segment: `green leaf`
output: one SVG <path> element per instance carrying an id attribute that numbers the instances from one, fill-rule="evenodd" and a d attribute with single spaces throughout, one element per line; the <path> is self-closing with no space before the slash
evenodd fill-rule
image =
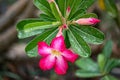
<path id="1" fill-rule="evenodd" d="M 54 27 L 58 27 L 60 23 L 58 22 L 41 22 L 40 20 L 32 19 L 28 20 L 30 19 L 26 20 L 24 20 L 20 21 L 17 25 L 18 35 L 19 38 L 24 38 L 39 34 L 43 32 L 45 28 L 46 29 Z"/>
<path id="2" fill-rule="evenodd" d="M 105 67 L 106 62 L 106 58 L 103 54 L 99 54 L 97 60 L 98 58 L 98 64 L 101 72 L 103 72 Z"/>
<path id="3" fill-rule="evenodd" d="M 89 57 L 91 55 L 91 51 L 88 45 L 87 44 L 78 33 L 75 33 L 77 32 L 73 30 L 72 27 L 69 26 L 69 30 L 67 31 L 67 35 L 68 33 L 69 35 L 68 34 L 71 45 L 72 49 L 73 47 L 74 52 L 75 52 L 81 56 L 82 57 Z"/>
<path id="4" fill-rule="evenodd" d="M 45 21 L 52 21 L 52 22 L 57 20 L 53 17 L 49 17 L 48 15 L 44 14 L 40 14 L 40 20 Z"/>
<path id="5" fill-rule="evenodd" d="M 82 16 L 82 14 L 75 17 L 73 18 L 76 20 L 80 18 L 92 18 L 90 17 L 94 18 L 98 18 L 98 16 L 96 14 L 92 13 L 88 13 L 84 14 Z M 77 15 L 77 14 L 76 13 L 76 15 Z"/>
<path id="6" fill-rule="evenodd" d="M 37 50 L 38 52 L 37 46 L 38 42 L 43 41 L 48 42 L 46 43 L 50 44 L 51 40 L 54 38 L 57 33 L 58 30 L 56 29 L 50 29 L 46 31 L 38 36 L 30 42 L 29 43 L 26 47 L 25 50 L 26 51 L 28 56 L 31 57 L 35 57 L 39 54 L 38 53 Z"/>
<path id="7" fill-rule="evenodd" d="M 115 18 L 116 16 L 117 18 L 118 12 L 117 7 L 114 0 L 104 0 L 105 7 L 108 12 L 111 16 Z"/>
<path id="8" fill-rule="evenodd" d="M 64 17 L 65 17 L 66 9 L 66 0 L 58 0 L 58 5 L 61 12 Z"/>
<path id="9" fill-rule="evenodd" d="M 76 18 L 76 17 L 79 18 L 78 16 L 81 16 L 81 12 L 79 11 L 84 10 L 83 13 L 85 13 L 88 8 L 95 2 L 95 0 L 79 0 L 79 2 L 78 2 L 78 0 L 77 0 L 77 2 L 75 2 L 76 3 L 77 8 L 73 8 L 73 9 L 76 9 L 71 13 L 72 15 L 69 17 L 71 20 L 72 18 Z M 80 4 L 78 4 L 80 2 Z M 74 15 L 74 17 L 72 17 Z M 80 5 L 78 6 L 78 5 Z M 78 3 L 77 3 L 78 2 Z M 72 17 L 72 18 L 71 17 Z"/>
<path id="10" fill-rule="evenodd" d="M 71 8 L 70 6 L 71 10 L 69 17 L 70 18 L 75 12 L 79 7 L 79 6 L 82 1 L 83 0 L 73 0 L 73 2 Z"/>
<path id="11" fill-rule="evenodd" d="M 100 31 L 99 30 L 94 28 L 90 26 L 85 26 L 75 25 L 77 26 L 72 26 L 72 29 L 74 29 L 86 42 L 94 44 L 101 44 L 103 42 L 104 38 L 104 34 Z"/>
<path id="12" fill-rule="evenodd" d="M 92 13 L 87 13 L 85 14 L 80 16 L 79 18 L 92 18 L 90 17 L 94 18 L 98 18 L 98 16 L 96 14 Z"/>
<path id="13" fill-rule="evenodd" d="M 119 80 L 113 76 L 109 75 L 107 75 L 102 78 L 100 79 L 103 80 Z"/>
<path id="14" fill-rule="evenodd" d="M 88 58 L 82 58 L 78 60 L 77 60 L 75 64 L 83 70 L 88 71 L 94 72 L 98 72 L 99 71 L 98 68 L 97 62 L 96 64 L 92 59 Z"/>
<path id="15" fill-rule="evenodd" d="M 86 13 L 84 9 L 79 9 L 81 10 L 77 10 L 79 11 L 75 13 L 68 19 L 71 20 L 75 20 L 80 18 L 80 16 L 84 15 Z"/>
<path id="16" fill-rule="evenodd" d="M 108 40 L 105 45 L 102 52 L 104 54 L 106 58 L 110 58 L 112 51 L 112 46 L 113 44 L 111 40 Z"/>
<path id="17" fill-rule="evenodd" d="M 80 4 L 78 9 L 82 9 L 81 8 L 86 10 L 96 1 L 94 0 L 82 0 L 81 4 Z"/>
<path id="18" fill-rule="evenodd" d="M 96 1 L 94 0 L 82 0 L 81 5 L 80 3 L 79 8 L 86 9 L 87 9 Z"/>
<path id="19" fill-rule="evenodd" d="M 49 3 L 48 4 L 47 0 L 34 0 L 34 5 L 39 9 L 45 13 L 47 15 L 51 17 L 54 17 L 51 10 Z"/>
<path id="20" fill-rule="evenodd" d="M 24 32 L 23 29 L 24 31 L 24 26 L 31 23 L 37 22 L 41 22 L 41 20 L 37 19 L 28 19 L 20 21 L 17 25 L 18 37 L 21 38 L 29 37 L 43 32 L 44 30 L 35 31 L 31 32 L 33 31 L 29 32 Z"/>
<path id="21" fill-rule="evenodd" d="M 70 48 L 71 45 L 70 44 L 69 38 L 67 32 L 67 30 L 63 30 L 63 34 L 65 39 L 65 43 L 67 48 Z"/>
<path id="22" fill-rule="evenodd" d="M 83 70 L 77 70 L 75 74 L 76 76 L 84 78 L 97 77 L 101 76 L 102 74 L 98 72 L 87 71 Z"/>
<path id="23" fill-rule="evenodd" d="M 58 6 L 55 1 L 54 1 L 50 3 L 50 6 L 53 14 L 57 20 L 62 22 L 62 17 L 61 19 L 62 15 L 58 7 Z"/>

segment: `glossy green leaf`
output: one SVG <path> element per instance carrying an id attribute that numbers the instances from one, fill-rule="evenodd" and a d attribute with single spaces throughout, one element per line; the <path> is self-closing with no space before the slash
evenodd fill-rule
<path id="1" fill-rule="evenodd" d="M 58 0 L 58 5 L 61 12 L 64 17 L 65 17 L 66 9 L 66 0 Z"/>
<path id="2" fill-rule="evenodd" d="M 94 18 L 98 18 L 98 16 L 96 14 L 92 13 L 87 13 L 85 14 L 80 16 L 79 18 L 92 18 L 90 17 Z"/>
<path id="3" fill-rule="evenodd" d="M 70 6 L 71 10 L 69 17 L 71 17 L 79 7 L 79 6 L 82 2 L 82 0 L 73 0 L 73 2 L 71 8 Z"/>
<path id="4" fill-rule="evenodd" d="M 99 71 L 98 68 L 97 62 L 96 64 L 92 59 L 88 58 L 82 58 L 78 60 L 77 60 L 75 64 L 83 70 L 88 71 L 95 72 L 93 71 L 98 72 Z"/>
<path id="5" fill-rule="evenodd" d="M 102 74 L 98 72 L 94 72 L 82 70 L 77 70 L 75 74 L 76 76 L 86 78 L 94 77 L 98 77 L 102 75 Z"/>
<path id="6" fill-rule="evenodd" d="M 30 19 L 32 20 L 25 20 L 21 21 L 17 24 L 18 36 L 19 38 L 23 38 L 28 37 L 39 34 L 45 30 L 43 29 L 46 29 L 54 27 L 58 27 L 60 23 L 58 22 L 42 22 L 39 20 L 34 20 Z"/>
<path id="7" fill-rule="evenodd" d="M 88 45 L 87 44 L 77 32 L 76 34 L 76 30 L 75 32 L 70 26 L 69 29 L 67 32 L 69 35 L 68 34 L 71 46 L 74 51 L 75 52 L 81 56 L 82 57 L 89 57 L 91 55 L 91 51 Z"/>
<path id="8" fill-rule="evenodd" d="M 62 17 L 62 15 L 58 7 L 58 6 L 55 1 L 54 1 L 50 3 L 50 6 L 53 14 L 57 20 L 62 22 L 61 15 Z"/>
<path id="9" fill-rule="evenodd" d="M 98 16 L 96 14 L 92 13 L 88 13 L 84 14 L 82 16 L 82 14 L 75 17 L 73 18 L 76 20 L 80 18 L 98 18 Z M 82 10 L 82 12 L 83 12 L 83 11 Z"/>
<path id="10" fill-rule="evenodd" d="M 45 32 L 41 34 L 34 39 L 30 42 L 29 43 L 26 47 L 25 49 L 27 53 L 28 56 L 31 57 L 36 57 L 38 54 L 37 50 L 38 52 L 37 45 L 39 41 L 44 41 L 48 43 L 49 45 L 50 43 L 53 38 L 54 36 L 55 38 L 55 34 L 56 35 L 58 30 L 56 29 L 50 29 Z"/>
<path id="11" fill-rule="evenodd" d="M 113 76 L 109 75 L 107 75 L 102 78 L 100 79 L 103 80 L 119 80 Z"/>
<path id="12" fill-rule="evenodd" d="M 94 28 L 94 27 L 89 26 L 85 26 L 75 25 L 77 26 L 72 26 L 72 27 L 84 40 L 89 43 L 96 44 L 101 44 L 103 42 L 104 38 L 104 34 L 100 31 L 99 30 Z"/>
<path id="13" fill-rule="evenodd" d="M 47 0 L 34 0 L 34 5 L 39 9 L 45 13 L 45 14 L 49 16 L 54 17 L 51 11 L 51 9 L 49 3 L 48 4 Z"/>
<path id="14" fill-rule="evenodd" d="M 108 12 L 111 16 L 115 18 L 116 16 L 117 18 L 118 11 L 114 0 L 104 0 L 105 7 Z"/>
<path id="15" fill-rule="evenodd" d="M 84 15 L 86 13 L 84 9 L 79 9 L 81 10 L 77 10 L 79 11 L 77 12 L 70 17 L 69 20 L 76 20 L 80 18 L 80 16 Z"/>
<path id="16" fill-rule="evenodd" d="M 24 38 L 32 36 L 40 33 L 44 31 L 44 30 L 35 31 L 31 32 L 33 31 L 29 32 L 24 32 L 23 29 L 24 31 L 24 26 L 31 23 L 37 22 L 41 22 L 41 20 L 37 19 L 28 19 L 20 21 L 17 25 L 18 37 L 20 38 Z"/>
<path id="17" fill-rule="evenodd" d="M 69 38 L 67 32 L 67 30 L 63 30 L 63 34 L 65 39 L 65 43 L 67 48 L 70 48 L 71 45 L 70 44 Z"/>
<path id="18" fill-rule="evenodd" d="M 86 9 L 87 9 L 96 1 L 94 0 L 82 0 L 81 5 L 80 3 L 79 8 Z"/>
<path id="19" fill-rule="evenodd" d="M 83 11 L 84 14 L 86 12 L 87 8 L 89 8 L 94 3 L 95 0 L 79 0 L 79 2 L 78 1 L 74 3 L 76 3 L 76 6 L 77 8 L 72 8 L 75 9 L 74 11 L 71 13 L 72 15 L 69 18 L 72 19 L 72 18 L 75 18 L 79 16 L 81 16 L 81 12 L 80 12 L 81 10 L 85 10 Z M 74 15 L 74 17 L 72 17 Z M 80 3 L 80 4 L 77 4 Z M 77 2 L 78 2 L 78 3 Z M 71 17 L 72 17 L 72 18 Z"/>
<path id="20" fill-rule="evenodd" d="M 102 52 L 105 56 L 106 58 L 110 58 L 112 51 L 112 46 L 113 44 L 111 40 L 107 40 L 109 41 L 106 41 L 106 43 L 104 47 Z"/>
<path id="21" fill-rule="evenodd" d="M 49 17 L 48 15 L 44 14 L 40 14 L 40 20 L 45 21 L 52 21 L 52 22 L 57 20 L 53 17 Z"/>

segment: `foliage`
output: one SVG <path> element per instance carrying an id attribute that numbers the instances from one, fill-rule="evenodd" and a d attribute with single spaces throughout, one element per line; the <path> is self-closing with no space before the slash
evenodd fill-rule
<path id="1" fill-rule="evenodd" d="M 103 9 L 107 14 L 108 12 L 109 17 L 110 15 L 111 17 L 112 18 L 114 22 L 116 22 L 117 25 L 120 30 L 120 16 L 119 12 L 120 12 L 116 5 L 115 0 L 99 0 L 100 8 Z"/>
<path id="2" fill-rule="evenodd" d="M 58 32 L 56 27 L 58 27 L 64 24 L 66 24 L 68 28 L 64 30 L 66 34 L 65 39 L 68 43 L 65 44 L 69 47 L 71 46 L 75 53 L 79 54 L 82 57 L 89 57 L 91 54 L 91 50 L 88 45 L 87 43 L 98 44 L 102 43 L 104 39 L 104 34 L 100 31 L 90 26 L 85 26 L 74 24 L 72 22 L 80 18 L 89 18 L 94 17 L 92 18 L 97 18 L 97 16 L 95 14 L 91 13 L 86 13 L 86 10 L 93 4 L 95 0 L 56 0 L 52 2 L 48 2 L 47 0 L 34 0 L 34 4 L 38 9 L 42 11 L 39 18 L 35 19 L 28 19 L 20 21 L 17 25 L 18 35 L 18 37 L 22 39 L 23 38 L 32 37 L 30 36 L 38 35 L 37 37 L 30 42 L 29 43 L 25 49 L 28 55 L 28 56 L 32 57 L 36 57 L 37 55 L 37 45 L 38 41 L 45 41 L 49 44 L 50 42 L 57 33 Z M 67 8 L 70 7 L 70 13 L 67 13 Z"/>
<path id="3" fill-rule="evenodd" d="M 120 66 L 120 61 L 119 59 L 111 58 L 112 48 L 112 41 L 111 40 L 107 41 L 107 42 L 104 47 L 102 53 L 99 54 L 97 58 L 97 63 L 92 60 L 93 59 L 87 58 L 82 58 L 77 61 L 76 60 L 76 65 L 80 68 L 82 68 L 76 71 L 76 75 L 79 77 L 93 77 L 102 76 L 101 80 L 117 80 L 117 79 L 110 75 L 110 73 L 112 70 L 114 68 L 118 66 Z"/>

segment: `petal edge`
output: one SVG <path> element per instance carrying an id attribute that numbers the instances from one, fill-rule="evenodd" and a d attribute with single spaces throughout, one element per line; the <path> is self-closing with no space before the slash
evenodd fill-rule
<path id="1" fill-rule="evenodd" d="M 49 55 L 51 50 L 49 46 L 44 42 L 38 42 L 38 53 L 43 57 Z"/>
<path id="2" fill-rule="evenodd" d="M 78 56 L 77 54 L 72 52 L 73 51 L 66 49 L 68 50 L 66 50 L 62 52 L 62 56 L 64 56 L 66 60 L 72 62 L 72 63 L 76 61 L 75 60 L 79 57 Z"/>
<path id="3" fill-rule="evenodd" d="M 60 37 L 56 37 L 52 40 L 51 45 L 51 47 L 57 50 L 62 51 L 65 49 L 66 49 L 65 42 L 64 41 L 64 37 L 62 36 L 58 36 Z"/>
<path id="4" fill-rule="evenodd" d="M 55 57 L 50 55 L 47 56 L 42 58 L 39 63 L 39 67 L 43 70 L 49 70 L 54 67 L 55 63 Z"/>

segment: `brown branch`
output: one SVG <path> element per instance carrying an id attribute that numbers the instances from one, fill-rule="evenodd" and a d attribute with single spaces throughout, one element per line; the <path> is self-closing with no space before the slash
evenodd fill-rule
<path id="1" fill-rule="evenodd" d="M 13 22 L 14 22 L 15 18 L 23 11 L 25 7 L 28 2 L 28 0 L 18 0 L 17 2 L 13 4 L 14 5 L 10 7 L 6 13 L 2 16 L 1 15 L 0 24 L 0 32 L 4 30 L 5 28 L 9 27 L 9 24 Z"/>

